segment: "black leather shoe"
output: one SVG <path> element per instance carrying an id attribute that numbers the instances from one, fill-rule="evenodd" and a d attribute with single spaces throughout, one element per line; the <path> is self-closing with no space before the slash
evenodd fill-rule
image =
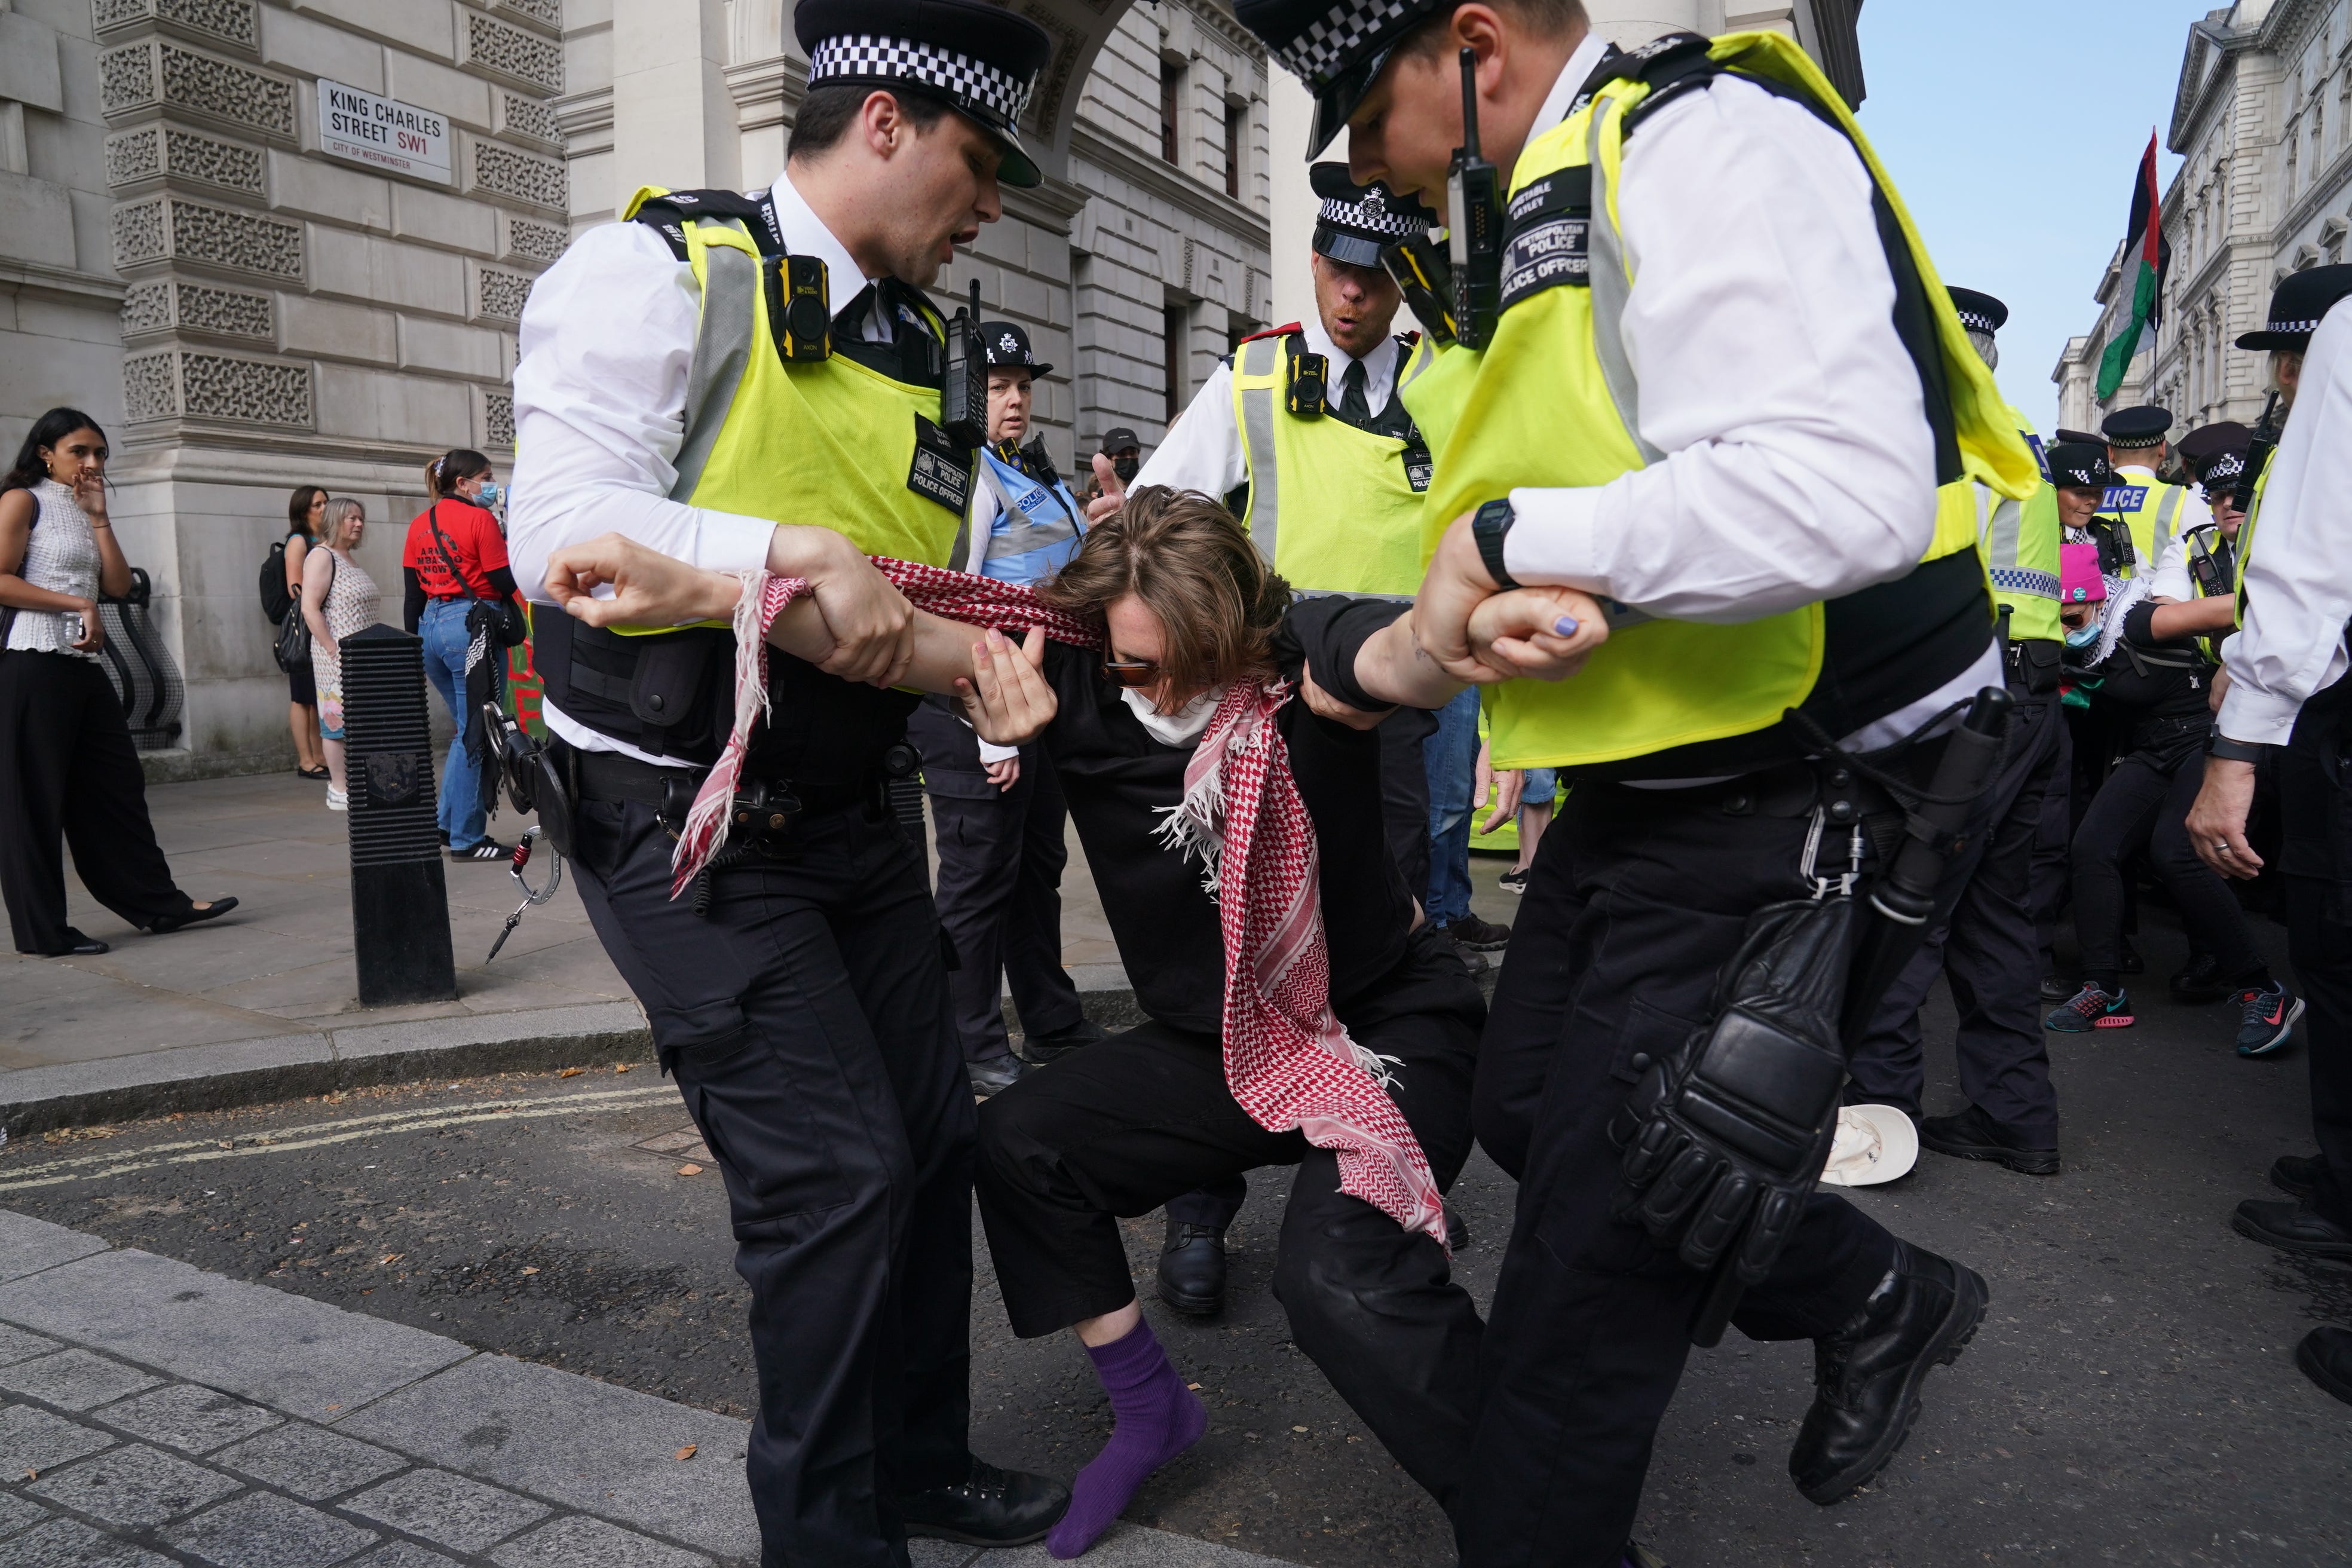
<path id="1" fill-rule="evenodd" d="M 2269 1171 L 2269 1180 L 2274 1187 L 2298 1199 L 2307 1199 L 2315 1191 L 2324 1163 L 2319 1156 L 2298 1156 L 2290 1154 L 2279 1156 Z"/>
<path id="2" fill-rule="evenodd" d="M 234 896 L 209 900 L 206 907 L 198 910 L 192 905 L 179 915 L 162 917 L 152 921 L 145 929 L 149 934 L 165 934 L 215 919 L 231 911 L 238 906 L 239 900 Z"/>
<path id="3" fill-rule="evenodd" d="M 42 956 L 92 956 L 103 954 L 110 951 L 110 943 L 89 937 L 75 928 L 68 927 L 66 931 L 67 945 L 46 952 Z"/>
<path id="4" fill-rule="evenodd" d="M 2189 963 L 2169 978 L 2169 992 L 2172 1001 L 2186 1005 L 2203 1005 L 2222 1000 L 2232 994 L 2232 988 L 2219 972 L 2217 958 L 2209 952 L 2193 955 Z"/>
<path id="5" fill-rule="evenodd" d="M 2040 994 L 2044 1002 L 2062 1003 L 2072 998 L 2079 989 L 2078 985 L 2069 983 L 2056 974 L 2044 975 L 2040 984 Z"/>
<path id="6" fill-rule="evenodd" d="M 1444 1205 L 1446 1224 L 1447 1246 L 1450 1251 L 1458 1253 L 1472 1246 L 1472 1233 L 1466 1222 L 1454 1205 L 1448 1203 Z"/>
<path id="7" fill-rule="evenodd" d="M 2352 1405 L 2352 1329 L 2328 1326 L 2314 1329 L 2298 1345 L 2295 1354 L 2297 1365 L 2315 1384 L 2337 1399 Z"/>
<path id="8" fill-rule="evenodd" d="M 1005 1056 L 967 1064 L 968 1077 L 974 1094 L 982 1098 L 988 1098 L 1013 1086 L 1031 1070 L 1028 1063 L 1008 1052 Z"/>
<path id="9" fill-rule="evenodd" d="M 968 1479 L 960 1485 L 931 1489 L 896 1501 L 908 1537 L 928 1537 L 982 1547 L 1012 1547 L 1042 1540 L 1067 1510 L 1071 1494 L 1066 1485 L 1045 1476 L 1003 1469 L 973 1458 Z"/>
<path id="10" fill-rule="evenodd" d="M 2232 1226 L 2242 1236 L 2290 1251 L 2325 1258 L 2352 1260 L 2352 1233 L 2309 1210 L 2300 1201 L 2249 1200 L 2238 1205 Z"/>
<path id="11" fill-rule="evenodd" d="M 2059 1174 L 2062 1163 L 2058 1148 L 2036 1146 L 2034 1137 L 1996 1122 L 1980 1108 L 1971 1104 L 1957 1114 L 1922 1119 L 1918 1124 L 1921 1146 L 1951 1157 L 1996 1162 L 2022 1173 L 2040 1175 Z"/>
<path id="12" fill-rule="evenodd" d="M 1019 1053 L 1026 1060 L 1034 1065 L 1045 1065 L 1073 1050 L 1097 1043 L 1108 1037 L 1108 1032 L 1101 1026 L 1082 1017 L 1076 1024 L 1051 1033 L 1025 1034 Z"/>
<path id="13" fill-rule="evenodd" d="M 1878 1475 L 1901 1446 L 1920 1411 L 1919 1387 L 1932 1366 L 1952 1363 L 1973 1336 L 1988 1308 L 1989 1289 L 1981 1278 L 1965 1267 L 1898 1240 L 1895 1266 L 1855 1318 L 1833 1335 L 1815 1340 L 1817 1394 L 1790 1453 L 1789 1469 L 1802 1495 L 1819 1505 L 1834 1504 Z"/>
<path id="14" fill-rule="evenodd" d="M 1226 1292 L 1227 1267 L 1224 1235 L 1222 1229 L 1170 1219 L 1158 1273 L 1160 1299 L 1171 1310 L 1188 1315 L 1213 1315 L 1222 1310 Z"/>

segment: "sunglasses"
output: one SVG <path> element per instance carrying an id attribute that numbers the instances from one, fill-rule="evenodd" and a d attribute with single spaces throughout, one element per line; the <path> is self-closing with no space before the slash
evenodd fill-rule
<path id="1" fill-rule="evenodd" d="M 1102 663 L 1103 673 L 1113 683 L 1125 688 L 1140 688 L 1152 684 L 1161 678 L 1161 667 L 1157 661 L 1118 658 L 1107 648 Z"/>

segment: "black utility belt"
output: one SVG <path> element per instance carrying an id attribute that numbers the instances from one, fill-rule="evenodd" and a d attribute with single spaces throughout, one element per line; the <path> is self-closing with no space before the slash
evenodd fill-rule
<path id="1" fill-rule="evenodd" d="M 581 800 L 651 805 L 674 834 L 681 826 L 709 769 L 658 765 L 620 753 L 572 749 Z M 878 811 L 887 807 L 885 776 L 879 773 L 866 781 L 845 784 L 811 784 L 778 777 L 746 776 L 738 781 L 735 805 L 743 826 L 776 832 L 798 817 L 860 805 Z"/>
<path id="2" fill-rule="evenodd" d="M 2062 680 L 2063 645 L 2051 639 L 2029 638 L 2009 642 L 2003 648 L 2004 667 L 2010 684 L 2021 687 L 2027 695 L 2042 696 L 2058 689 Z"/>

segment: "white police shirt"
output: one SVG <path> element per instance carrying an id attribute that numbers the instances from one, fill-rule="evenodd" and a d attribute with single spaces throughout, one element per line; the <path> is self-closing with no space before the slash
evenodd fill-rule
<path id="1" fill-rule="evenodd" d="M 1130 489 L 1151 485 L 1194 490 L 1220 499 L 1244 483 L 1248 476 L 1244 450 L 1234 414 L 1231 364 L 1221 363 L 1139 471 Z M 1386 334 L 1365 357 L 1367 404 L 1377 417 L 1392 397 L 1402 348 L 1394 336 Z M 1301 325 L 1306 351 L 1325 355 L 1328 363 L 1328 396 L 1336 403 L 1347 369 L 1357 358 L 1338 349 L 1318 314 Z"/>
<path id="2" fill-rule="evenodd" d="M 1656 111 L 1627 142 L 1616 197 L 1634 275 L 1622 320 L 1626 349 L 1640 389 L 1639 434 L 1666 458 L 1597 487 L 1516 489 L 1505 563 L 1520 583 L 1569 584 L 1670 619 L 1741 623 L 1905 576 L 1933 540 L 1937 506 L 1933 447 L 1916 369 L 1892 325 L 1894 286 L 1872 208 L 1873 181 L 1849 140 L 1801 106 L 1727 75 Z M 1889 744 L 1958 698 L 2002 682 L 1998 649 L 1990 645 L 1975 666 L 1944 688 L 1844 739 L 1857 749 Z M 1607 46 L 1590 34 L 1568 60 L 1535 122 L 1538 132 L 1558 124 Z"/>
<path id="3" fill-rule="evenodd" d="M 2347 668 L 2346 626 L 2352 617 L 2352 526 L 2347 526 L 2347 497 L 2352 497 L 2352 308 L 2338 302 L 2313 334 L 2300 374 L 2297 396 L 2265 480 L 2254 550 L 2244 574 L 2246 606 L 2242 628 L 2222 646 L 2223 661 L 2232 679 L 2220 710 L 2218 728 L 2228 738 L 2246 743 L 2286 743 L 2303 702 L 2344 677 Z"/>
<path id="4" fill-rule="evenodd" d="M 551 553 L 614 531 L 669 555 L 720 572 L 764 567 L 775 521 L 669 500 L 683 430 L 687 383 L 698 320 L 698 287 L 656 230 L 634 221 L 588 229 L 534 285 L 521 316 L 513 391 L 517 450 L 508 546 L 517 582 L 536 603 L 549 603 L 543 585 Z M 872 280 L 791 184 L 788 173 L 772 186 L 772 204 L 788 249 L 825 260 L 836 310 Z M 550 729 L 579 748 L 657 759 L 580 724 L 550 702 L 542 710 Z M 865 340 L 887 342 L 893 335 L 876 311 L 859 324 Z"/>

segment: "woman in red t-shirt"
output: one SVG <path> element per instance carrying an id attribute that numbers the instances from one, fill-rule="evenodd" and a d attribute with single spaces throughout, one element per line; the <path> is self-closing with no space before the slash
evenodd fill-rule
<path id="1" fill-rule="evenodd" d="M 425 480 L 431 503 L 409 526 L 403 554 L 405 626 L 423 639 L 425 670 L 452 713 L 457 728 L 439 786 L 438 816 L 442 837 L 453 859 L 489 861 L 506 859 L 509 848 L 485 836 L 486 804 L 478 765 L 467 742 L 475 722 L 467 696 L 467 614 L 475 600 L 512 598 L 516 591 L 501 526 L 488 508 L 501 497 L 488 458 L 476 450 L 453 449 L 425 467 Z M 488 657 L 503 658 L 503 650 L 493 647 Z"/>

